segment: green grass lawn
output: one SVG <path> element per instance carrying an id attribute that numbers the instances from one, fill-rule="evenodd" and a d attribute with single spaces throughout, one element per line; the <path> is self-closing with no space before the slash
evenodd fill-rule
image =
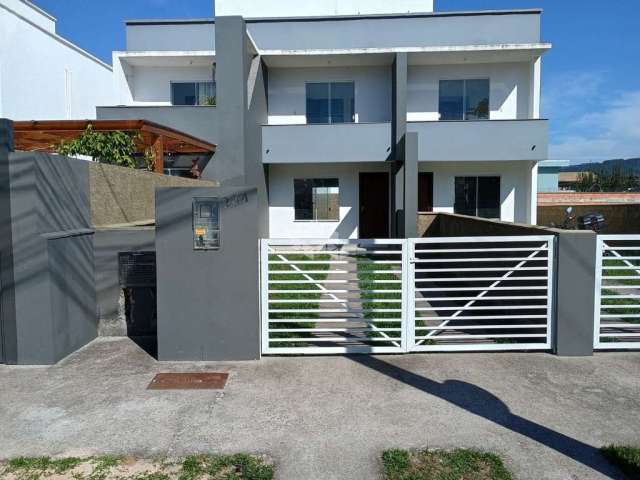
<path id="1" fill-rule="evenodd" d="M 412 451 L 394 449 L 385 451 L 382 457 L 385 480 L 513 480 L 513 476 L 505 467 L 501 459 L 497 455 L 473 450 L 460 449 L 451 451 L 438 451 L 434 450 Z"/>
<path id="2" fill-rule="evenodd" d="M 635 480 L 640 479 L 640 447 L 610 445 L 601 449 L 601 451 L 610 463 L 618 467 L 626 476 L 630 480 Z"/>
<path id="3" fill-rule="evenodd" d="M 269 290 L 277 290 L 296 291 L 296 293 L 269 293 L 270 302 L 269 309 L 274 310 L 313 310 L 319 307 L 318 301 L 322 296 L 321 291 L 317 285 L 309 283 L 292 284 L 286 283 L 269 283 Z M 296 267 L 301 271 L 320 271 L 329 270 L 332 265 L 327 263 L 313 264 L 299 264 L 289 265 L 285 263 L 277 263 L 269 265 L 269 281 L 299 281 L 311 279 L 321 281 L 326 279 L 328 275 L 315 273 L 306 274 L 302 273 L 286 274 L 272 273 L 280 271 L 296 271 Z M 330 255 L 321 254 L 317 255 L 290 254 L 286 255 L 270 255 L 268 260 L 280 262 L 287 261 L 291 262 L 310 261 L 327 261 L 331 259 Z M 318 318 L 318 314 L 306 312 L 301 313 L 289 312 L 277 313 L 269 313 L 272 320 L 281 319 L 285 320 Z M 309 322 L 288 322 L 284 323 L 270 323 L 270 329 L 307 329 L 314 328 L 316 324 Z M 309 337 L 309 333 L 282 332 L 284 333 L 272 332 L 269 337 L 273 339 L 282 338 L 300 338 Z M 271 342 L 271 347 L 282 348 L 304 347 L 309 346 L 308 342 Z M 277 300 L 309 300 L 309 302 L 299 303 L 277 303 Z"/>
<path id="4" fill-rule="evenodd" d="M 201 479 L 232 480 L 272 480 L 274 476 L 274 468 L 267 459 L 244 454 L 235 455 L 197 455 L 175 460 L 162 459 L 150 460 L 138 460 L 130 458 L 112 456 L 81 458 L 74 457 L 55 459 L 48 457 L 29 458 L 21 457 L 0 464 L 0 477 L 4 480 L 46 480 L 54 475 L 58 478 L 66 480 L 197 480 Z"/>
<path id="5" fill-rule="evenodd" d="M 399 270 L 403 267 L 401 263 L 387 264 L 377 264 L 369 262 L 370 258 L 363 256 L 357 256 L 357 274 L 359 287 L 362 292 L 360 296 L 362 301 L 363 317 L 367 319 L 391 319 L 396 320 L 387 322 L 383 321 L 374 323 L 376 328 L 401 328 L 401 312 L 383 312 L 379 310 L 401 309 L 402 287 L 401 283 L 374 283 L 378 281 L 383 282 L 387 280 L 400 280 L 402 275 L 391 273 L 372 273 L 373 271 L 380 272 L 391 270 Z M 390 332 L 370 332 L 366 335 L 371 338 L 382 338 L 385 334 L 390 337 L 399 339 L 402 333 L 398 331 Z M 393 342 L 372 341 L 375 346 L 395 346 Z M 365 293 L 372 290 L 391 290 L 387 293 Z M 370 300 L 395 300 L 392 302 L 366 302 Z M 397 256 L 388 258 L 396 261 Z"/>

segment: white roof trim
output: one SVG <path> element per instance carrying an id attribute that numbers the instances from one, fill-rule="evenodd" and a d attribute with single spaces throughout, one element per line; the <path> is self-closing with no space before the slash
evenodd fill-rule
<path id="1" fill-rule="evenodd" d="M 396 53 L 404 52 L 409 53 L 431 53 L 454 52 L 475 52 L 494 51 L 541 50 L 547 51 L 552 48 L 552 43 L 535 43 L 531 44 L 504 44 L 482 45 L 442 46 L 412 47 L 370 48 L 336 49 L 316 49 L 294 50 L 260 50 L 260 55 L 267 56 L 284 56 L 289 55 L 293 56 L 318 55 L 334 55 Z"/>
<path id="2" fill-rule="evenodd" d="M 113 54 L 118 57 L 125 58 L 161 57 L 204 57 L 215 56 L 215 50 L 206 50 L 204 51 L 114 51 Z"/>

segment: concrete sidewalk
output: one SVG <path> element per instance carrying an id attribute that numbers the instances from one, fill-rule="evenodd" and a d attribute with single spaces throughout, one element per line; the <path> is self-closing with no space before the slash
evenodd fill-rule
<path id="1" fill-rule="evenodd" d="M 0 458 L 22 455 L 93 454 L 182 455 L 197 452 L 243 452 L 268 453 L 275 458 L 280 479 L 380 479 L 380 453 L 388 447 L 479 448 L 500 453 L 518 479 L 589 479 L 618 478 L 595 449 L 609 443 L 640 443 L 640 353 L 608 353 L 589 358 L 564 358 L 538 353 L 507 353 L 340 357 L 266 358 L 257 362 L 211 363 L 157 363 L 127 339 L 99 339 L 54 367 L 0 367 Z M 206 371 L 229 371 L 230 378 L 224 393 L 205 391 L 147 391 L 146 386 L 158 371 Z"/>

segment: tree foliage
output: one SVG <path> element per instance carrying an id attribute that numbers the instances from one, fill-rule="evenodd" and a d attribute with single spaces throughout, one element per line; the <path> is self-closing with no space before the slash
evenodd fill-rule
<path id="1" fill-rule="evenodd" d="M 640 179 L 631 171 L 626 171 L 618 167 L 608 170 L 603 170 L 596 172 L 584 172 L 578 175 L 576 190 L 579 192 L 622 192 L 640 187 Z"/>
<path id="2" fill-rule="evenodd" d="M 76 155 L 84 155 L 92 157 L 94 161 L 132 168 L 136 168 L 136 160 L 134 156 L 137 150 L 137 143 L 140 139 L 139 134 L 123 131 L 99 132 L 94 130 L 90 123 L 84 132 L 78 137 L 72 140 L 66 141 L 63 140 L 56 149 L 57 154 L 69 156 Z"/>

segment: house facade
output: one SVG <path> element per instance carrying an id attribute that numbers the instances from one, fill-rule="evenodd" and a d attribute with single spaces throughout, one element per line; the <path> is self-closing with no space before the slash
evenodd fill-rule
<path id="1" fill-rule="evenodd" d="M 96 106 L 112 102 L 112 70 L 110 66 L 56 33 L 56 19 L 46 12 L 27 0 L 0 0 L 0 116 L 17 120 L 51 120 L 94 119 L 96 114 Z"/>
<path id="2" fill-rule="evenodd" d="M 285 0 L 273 8 L 272 2 L 217 0 L 215 19 L 132 21 L 126 23 L 127 51 L 113 53 L 115 104 L 98 108 L 98 119 L 144 118 L 175 128 L 220 145 L 218 151 L 203 175 L 227 185 L 257 185 L 261 212 L 261 236 L 275 238 L 378 238 L 406 236 L 414 231 L 418 212 L 446 212 L 536 224 L 537 163 L 547 159 L 547 121 L 540 118 L 540 77 L 542 56 L 552 47 L 540 39 L 541 10 L 434 12 L 431 1 L 374 2 L 322 0 L 309 5 Z"/>

